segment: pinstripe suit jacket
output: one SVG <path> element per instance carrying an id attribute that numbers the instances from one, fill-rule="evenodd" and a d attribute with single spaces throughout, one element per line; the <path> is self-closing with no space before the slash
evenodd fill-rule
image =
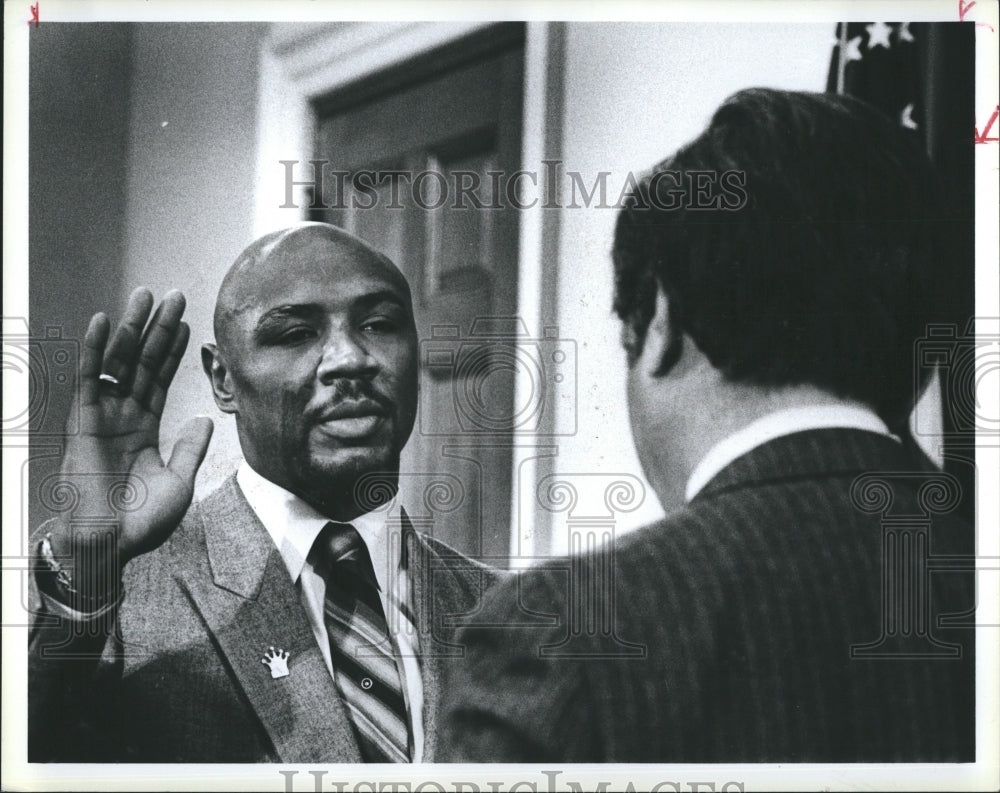
<path id="1" fill-rule="evenodd" d="M 162 547 L 129 563 L 124 572 L 124 598 L 117 615 L 118 639 L 72 634 L 67 623 L 41 614 L 32 627 L 29 651 L 29 757 L 32 761 L 361 763 L 359 750 L 338 691 L 328 671 L 296 589 L 276 548 L 232 476 L 217 492 L 190 508 L 180 527 Z M 476 609 L 482 593 L 498 573 L 449 549 L 443 544 L 410 530 L 404 532 L 420 644 L 424 699 L 425 762 L 437 756 L 437 707 L 442 669 L 455 657 L 447 616 Z M 290 651 L 289 676 L 274 680 L 261 660 L 270 645 Z"/>
<path id="2" fill-rule="evenodd" d="M 477 623 L 502 627 L 467 628 L 458 638 L 468 652 L 467 662 L 451 670 L 444 742 L 450 760 L 609 762 L 954 761 L 974 758 L 974 631 L 930 625 L 936 641 L 960 645 L 961 658 L 852 657 L 851 647 L 879 641 L 883 624 L 883 518 L 852 503 L 852 483 L 865 472 L 913 472 L 916 464 L 893 439 L 862 431 L 839 429 L 802 432 L 773 440 L 728 465 L 689 505 L 659 523 L 622 537 L 610 552 L 549 564 L 499 586 Z M 966 611 L 974 606 L 971 573 L 930 576 L 931 616 Z M 974 552 L 971 527 L 941 516 L 931 526 L 933 556 Z M 919 479 L 892 477 L 893 515 L 920 514 Z"/>

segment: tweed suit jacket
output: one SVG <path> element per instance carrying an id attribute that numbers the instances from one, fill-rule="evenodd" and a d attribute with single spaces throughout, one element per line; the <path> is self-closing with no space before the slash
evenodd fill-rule
<path id="1" fill-rule="evenodd" d="M 362 758 L 342 700 L 323 659 L 298 593 L 275 545 L 231 476 L 218 491 L 190 508 L 179 528 L 163 546 L 128 563 L 123 574 L 124 597 L 113 623 L 116 636 L 75 634 L 64 620 L 41 614 L 32 627 L 29 651 L 29 759 L 34 761 L 362 763 Z M 437 757 L 437 707 L 443 668 L 456 657 L 449 616 L 475 610 L 483 592 L 499 573 L 465 557 L 429 537 L 415 533 L 404 514 L 404 540 L 420 646 L 424 704 L 425 762 Z M 273 679 L 261 659 L 271 646 L 289 651 L 288 677 Z"/>
<path id="2" fill-rule="evenodd" d="M 883 629 L 883 516 L 859 509 L 851 499 L 852 483 L 865 472 L 913 472 L 920 468 L 895 440 L 862 430 L 831 429 L 802 432 L 772 440 L 729 464 L 685 507 L 656 524 L 623 536 L 609 551 L 551 563 L 500 585 L 479 618 L 480 627 L 468 627 L 458 638 L 470 657 L 451 671 L 444 737 L 448 759 L 536 762 L 753 762 L 969 761 L 974 759 L 974 630 L 938 625 L 937 616 L 966 613 L 956 621 L 969 626 L 974 602 L 972 572 L 930 575 L 931 638 L 959 647 L 960 657 L 852 657 L 851 646 L 878 643 Z M 931 554 L 940 558 L 975 552 L 971 527 L 945 515 L 931 525 Z M 893 514 L 919 514 L 920 477 L 889 477 L 894 494 Z M 901 633 L 916 627 L 893 625 Z M 602 615 L 614 615 L 611 628 Z"/>

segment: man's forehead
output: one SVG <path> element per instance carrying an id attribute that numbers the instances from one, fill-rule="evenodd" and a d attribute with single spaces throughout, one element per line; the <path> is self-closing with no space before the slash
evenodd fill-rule
<path id="1" fill-rule="evenodd" d="M 354 238 L 331 235 L 321 228 L 314 232 L 310 229 L 269 241 L 260 247 L 249 257 L 245 254 L 228 286 L 227 313 L 232 314 L 267 310 L 277 304 L 306 302 L 320 304 L 352 301 L 373 293 L 395 294 L 405 306 L 410 302 L 409 289 L 404 277 L 388 259 Z"/>

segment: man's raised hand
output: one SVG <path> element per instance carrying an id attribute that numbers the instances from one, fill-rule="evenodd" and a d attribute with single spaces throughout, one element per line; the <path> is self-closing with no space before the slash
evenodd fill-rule
<path id="1" fill-rule="evenodd" d="M 77 490 L 79 499 L 75 512 L 82 515 L 104 515 L 114 510 L 118 566 L 160 545 L 179 524 L 191 502 L 196 472 L 206 453 L 214 425 L 208 417 L 194 418 L 184 426 L 166 464 L 159 452 L 160 421 L 169 387 L 188 343 L 189 327 L 181 319 L 186 303 L 180 291 L 170 291 L 149 318 L 154 302 L 149 290 L 140 287 L 131 294 L 123 318 L 112 335 L 108 318 L 102 312 L 93 316 L 86 333 L 81 357 L 79 399 L 79 434 L 68 437 L 62 464 L 62 478 Z M 140 496 L 141 503 L 128 510 L 115 510 L 110 496 L 112 489 L 121 487 Z M 53 534 L 53 545 L 63 553 L 70 553 L 69 525 L 64 523 Z M 72 526 L 78 540 L 86 541 L 85 528 Z"/>

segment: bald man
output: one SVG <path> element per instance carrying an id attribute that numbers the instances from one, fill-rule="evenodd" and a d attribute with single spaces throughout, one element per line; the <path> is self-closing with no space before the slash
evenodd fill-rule
<path id="1" fill-rule="evenodd" d="M 408 284 L 393 262 L 333 225 L 309 223 L 265 236 L 245 249 L 223 279 L 214 314 L 215 343 L 202 346 L 202 362 L 219 409 L 235 418 L 244 461 L 217 492 L 191 506 L 194 479 L 211 439 L 212 420 L 197 417 L 185 425 L 166 465 L 159 453 L 159 423 L 169 387 L 189 339 L 182 294 L 171 291 L 153 313 L 153 297 L 144 288 L 134 292 L 114 334 L 105 315 L 93 316 L 85 338 L 79 394 L 80 432 L 68 439 L 60 477 L 76 491 L 75 516 L 101 516 L 98 520 L 53 519 L 39 530 L 35 547 L 33 596 L 37 610 L 29 647 L 29 759 L 36 761 L 239 762 L 417 762 L 435 759 L 438 680 L 454 654 L 447 616 L 472 611 L 497 573 L 414 531 L 397 497 L 400 454 L 413 428 L 417 397 L 417 339 Z"/>

